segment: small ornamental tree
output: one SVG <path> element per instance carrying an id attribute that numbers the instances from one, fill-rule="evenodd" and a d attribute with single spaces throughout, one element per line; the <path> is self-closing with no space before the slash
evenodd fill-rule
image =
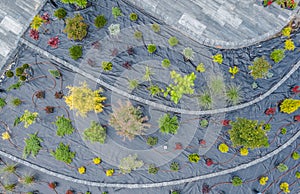
<path id="1" fill-rule="evenodd" d="M 160 132 L 170 134 L 176 134 L 179 127 L 178 120 L 176 116 L 171 117 L 170 114 L 166 114 L 160 118 L 158 123 L 159 123 Z"/>
<path id="2" fill-rule="evenodd" d="M 124 141 L 127 137 L 130 140 L 135 139 L 133 138 L 137 135 L 141 135 L 143 134 L 145 129 L 149 127 L 150 127 L 150 125 L 143 122 L 147 121 L 147 117 L 143 117 L 139 108 L 135 108 L 128 100 L 125 104 L 122 104 L 119 100 L 119 103 L 118 101 L 119 107 L 114 107 L 114 111 L 113 112 L 110 116 L 109 124 L 116 129 L 118 135 L 124 137 Z"/>
<path id="3" fill-rule="evenodd" d="M 255 59 L 252 66 L 248 66 L 250 73 L 254 79 L 263 78 L 265 78 L 267 76 L 268 72 L 271 67 L 271 66 L 267 60 L 266 61 L 265 57 L 258 57 L 260 58 L 255 58 Z"/>
<path id="4" fill-rule="evenodd" d="M 122 159 L 121 159 L 120 163 L 119 168 L 122 174 L 127 174 L 131 172 L 133 170 L 135 170 L 142 167 L 144 165 L 143 161 L 137 159 L 137 155 L 136 154 L 134 155 L 129 155 L 129 156 Z"/>
<path id="5" fill-rule="evenodd" d="M 87 35 L 87 31 L 88 25 L 82 21 L 84 21 L 84 19 L 80 14 L 76 14 L 73 18 L 67 18 L 66 21 L 66 26 L 64 30 L 63 31 L 65 34 L 66 32 L 69 39 L 77 40 L 81 40 Z"/>
<path id="6" fill-rule="evenodd" d="M 288 98 L 290 99 L 285 99 L 280 105 L 280 111 L 284 113 L 290 114 L 298 110 L 300 106 L 300 100 L 294 99 L 292 99 Z"/>
<path id="7" fill-rule="evenodd" d="M 84 130 L 84 139 L 88 140 L 94 143 L 94 142 L 98 142 L 102 144 L 105 143 L 106 135 L 106 129 L 103 127 L 98 123 L 94 121 L 92 121 L 90 127 Z"/>
<path id="8" fill-rule="evenodd" d="M 77 115 L 79 115 L 83 117 L 87 117 L 86 116 L 89 111 L 93 111 L 96 113 L 102 112 L 103 110 L 104 105 L 101 103 L 106 100 L 106 97 L 100 96 L 100 92 L 104 91 L 101 88 L 97 90 L 94 90 L 94 91 L 89 88 L 88 87 L 86 83 L 82 83 L 81 86 L 68 86 L 69 91 L 69 95 L 64 97 L 65 99 L 66 104 L 70 107 L 71 110 L 75 110 Z"/>
<path id="9" fill-rule="evenodd" d="M 268 142 L 268 138 L 266 134 L 266 130 L 263 129 L 264 123 L 265 122 L 259 122 L 256 120 L 249 120 L 245 118 L 237 118 L 237 120 L 235 121 L 231 121 L 230 123 L 232 127 L 232 129 L 228 131 L 230 135 L 230 139 L 235 147 L 238 146 L 242 146 L 246 148 L 251 148 L 251 149 L 263 147 L 267 147 L 269 145 Z"/>
<path id="10" fill-rule="evenodd" d="M 51 155 L 54 157 L 56 158 L 54 159 L 67 163 L 65 164 L 70 164 L 73 160 L 73 159 L 75 156 L 75 152 L 71 152 L 69 146 L 70 145 L 66 145 L 61 142 L 60 143 L 58 147 L 57 147 L 55 151 L 51 151 Z"/>

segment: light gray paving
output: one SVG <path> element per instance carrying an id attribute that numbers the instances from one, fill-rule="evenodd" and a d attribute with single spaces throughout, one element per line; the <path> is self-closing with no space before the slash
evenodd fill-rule
<path id="1" fill-rule="evenodd" d="M 262 7 L 262 1 L 254 0 L 169 0 L 125 0 L 157 17 L 173 27 L 178 29 L 183 33 L 193 39 L 203 44 L 210 46 L 226 48 L 235 48 L 247 46 L 268 39 L 281 30 L 296 14 L 297 10 L 290 10 L 282 9 L 274 3 L 269 7 Z"/>
<path id="2" fill-rule="evenodd" d="M 13 53 L 17 46 L 19 39 L 29 25 L 33 17 L 35 16 L 46 0 L 0 0 L 0 70 L 5 64 L 12 53 Z"/>

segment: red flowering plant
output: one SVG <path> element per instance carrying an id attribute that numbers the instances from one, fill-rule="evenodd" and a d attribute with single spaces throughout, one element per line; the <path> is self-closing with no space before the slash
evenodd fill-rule
<path id="1" fill-rule="evenodd" d="M 37 40 L 39 39 L 39 34 L 38 30 L 32 29 L 30 29 L 29 34 L 32 39 Z"/>
<path id="2" fill-rule="evenodd" d="M 294 117 L 294 121 L 299 122 L 300 122 L 300 115 L 295 115 Z"/>
<path id="3" fill-rule="evenodd" d="M 58 43 L 59 41 L 58 36 L 54 37 L 53 37 L 49 39 L 48 44 L 50 46 L 53 48 L 57 48 L 58 47 Z"/>
<path id="4" fill-rule="evenodd" d="M 264 6 L 268 6 L 272 4 L 274 2 L 271 0 L 264 0 L 263 3 Z"/>
<path id="5" fill-rule="evenodd" d="M 229 126 L 230 124 L 230 120 L 222 120 L 221 123 L 223 126 Z"/>
<path id="6" fill-rule="evenodd" d="M 272 107 L 267 109 L 266 108 L 265 114 L 268 115 L 274 115 L 276 112 L 276 108 Z"/>
<path id="7" fill-rule="evenodd" d="M 294 86 L 291 90 L 294 94 L 296 94 L 300 93 L 300 86 L 296 85 L 298 86 Z"/>
<path id="8" fill-rule="evenodd" d="M 274 2 L 276 2 L 279 6 L 280 4 L 281 8 L 291 9 L 295 9 L 296 8 L 298 4 L 294 1 L 296 0 L 263 0 L 263 4 L 264 6 L 268 6 L 272 4 Z"/>
<path id="9" fill-rule="evenodd" d="M 48 13 L 46 12 L 42 14 L 41 17 L 44 21 L 44 24 L 50 24 L 50 17 Z"/>

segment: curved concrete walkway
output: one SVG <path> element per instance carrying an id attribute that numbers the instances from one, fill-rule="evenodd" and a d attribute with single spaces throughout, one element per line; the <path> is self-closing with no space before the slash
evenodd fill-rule
<path id="1" fill-rule="evenodd" d="M 128 3 L 132 4 L 141 9 L 151 14 L 177 30 L 198 42 L 204 45 L 227 49 L 245 47 L 270 38 L 282 30 L 297 13 L 298 8 L 292 11 L 281 8 L 275 3 L 268 7 L 264 7 L 262 4 L 262 0 L 187 0 L 183 1 L 179 0 L 122 0 Z"/>

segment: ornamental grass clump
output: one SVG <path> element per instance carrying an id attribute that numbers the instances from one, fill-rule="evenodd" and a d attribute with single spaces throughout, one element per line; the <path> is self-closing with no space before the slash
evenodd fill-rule
<path id="1" fill-rule="evenodd" d="M 248 68 L 250 71 L 251 76 L 255 79 L 261 78 L 265 78 L 267 76 L 268 72 L 271 67 L 271 66 L 267 60 L 266 60 L 264 56 L 263 57 L 255 58 L 255 59 L 252 66 L 248 66 Z"/>
<path id="2" fill-rule="evenodd" d="M 80 14 L 76 14 L 73 18 L 67 18 L 66 21 L 66 26 L 64 30 L 63 31 L 65 34 L 66 32 L 69 39 L 77 40 L 81 40 L 87 35 L 87 31 L 88 25 L 82 21 L 84 21 L 84 19 Z"/>
<path id="3" fill-rule="evenodd" d="M 136 154 L 132 155 L 130 155 L 126 157 L 121 159 L 120 163 L 119 168 L 122 174 L 126 174 L 131 173 L 132 170 L 135 170 L 142 167 L 144 164 L 145 163 L 141 160 L 138 160 Z"/>
<path id="4" fill-rule="evenodd" d="M 230 104 L 235 105 L 239 103 L 240 101 L 240 87 L 235 85 L 231 85 L 228 87 L 227 88 L 226 92 L 227 102 Z"/>
<path id="5" fill-rule="evenodd" d="M 55 157 L 56 160 L 64 162 L 67 164 L 70 164 L 73 160 L 73 159 L 75 156 L 75 152 L 71 152 L 69 146 L 70 145 L 66 145 L 61 142 L 60 143 L 58 147 L 57 147 L 55 151 L 51 151 L 51 155 L 54 157 Z"/>
<path id="6" fill-rule="evenodd" d="M 198 101 L 200 105 L 201 108 L 206 109 L 211 109 L 213 102 L 213 100 L 211 94 L 210 95 L 209 91 L 205 90 L 207 91 L 205 91 L 201 94 L 200 95 L 198 99 Z"/>
<path id="7" fill-rule="evenodd" d="M 55 122 L 53 123 L 55 124 L 57 128 L 56 135 L 60 137 L 64 137 L 63 136 L 72 134 L 74 132 L 74 128 L 73 127 L 70 119 L 66 118 L 63 116 L 58 116 Z"/>
<path id="8" fill-rule="evenodd" d="M 43 143 L 43 139 L 41 139 L 41 138 L 37 136 L 37 132 L 33 134 L 29 134 L 29 138 L 26 138 L 25 141 L 25 146 L 23 152 L 23 158 L 27 158 L 27 156 L 31 154 L 33 157 L 37 157 L 36 156 L 39 152 L 42 147 L 41 144 L 42 141 Z"/>
<path id="9" fill-rule="evenodd" d="M 104 91 L 100 87 L 98 90 L 94 90 L 94 91 L 89 88 L 88 87 L 86 83 L 85 82 L 80 85 L 82 86 L 68 86 L 69 91 L 68 96 L 64 96 L 66 104 L 70 107 L 71 110 L 75 110 L 76 111 L 76 115 L 79 115 L 83 117 L 86 117 L 88 112 L 93 111 L 96 113 L 99 113 L 103 111 L 103 109 L 104 105 L 102 103 L 107 99 L 99 94 Z"/>
<path id="10" fill-rule="evenodd" d="M 263 127 L 264 126 L 264 122 L 259 122 L 256 120 L 249 120 L 245 118 L 237 118 L 236 121 L 231 121 L 230 124 L 232 127 L 228 132 L 230 135 L 230 139 L 233 144 L 234 147 L 241 146 L 248 148 L 255 149 L 253 148 L 267 147 L 269 146 L 268 139 L 266 132 Z"/>
<path id="11" fill-rule="evenodd" d="M 4 98 L 0 98 L 0 110 L 5 106 L 6 106 L 7 103 L 6 102 Z"/>
<path id="12" fill-rule="evenodd" d="M 143 122 L 148 121 L 147 117 L 143 117 L 141 112 L 139 108 L 134 107 L 129 101 L 123 104 L 122 104 L 120 100 L 118 103 L 119 107 L 113 107 L 113 113 L 111 113 L 109 123 L 116 130 L 118 135 L 122 136 L 125 141 L 127 137 L 130 140 L 134 139 L 135 136 L 144 134 L 144 132 L 150 125 Z"/>
<path id="13" fill-rule="evenodd" d="M 298 110 L 300 106 L 300 100 L 294 99 L 292 99 L 288 98 L 290 99 L 285 99 L 280 105 L 280 111 L 284 113 L 290 114 Z"/>
<path id="14" fill-rule="evenodd" d="M 177 134 L 177 129 L 178 131 L 179 125 L 178 120 L 176 116 L 171 117 L 170 114 L 166 114 L 160 118 L 158 123 L 159 123 L 160 132 L 168 134 Z"/>
<path id="15" fill-rule="evenodd" d="M 174 171 L 175 172 L 179 171 L 180 167 L 179 163 L 175 162 L 172 162 L 170 165 L 170 170 Z"/>
<path id="16" fill-rule="evenodd" d="M 85 129 L 83 135 L 84 135 L 84 139 L 92 142 L 93 143 L 98 142 L 102 144 L 106 143 L 105 142 L 106 136 L 106 129 L 103 127 L 98 123 L 94 121 L 92 121 L 89 128 Z"/>

